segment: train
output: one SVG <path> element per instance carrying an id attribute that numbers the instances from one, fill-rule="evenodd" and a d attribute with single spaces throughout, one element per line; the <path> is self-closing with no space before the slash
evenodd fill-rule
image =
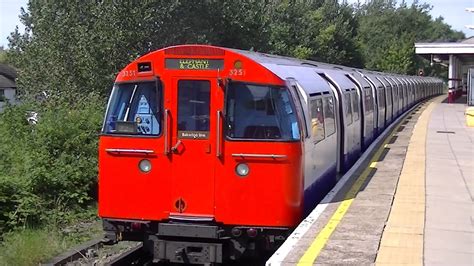
<path id="1" fill-rule="evenodd" d="M 140 57 L 121 70 L 117 76 L 108 102 L 101 134 L 99 138 L 99 198 L 98 213 L 102 220 L 106 238 L 112 242 L 125 240 L 140 241 L 153 257 L 154 262 L 165 262 L 195 264 L 216 264 L 263 252 L 271 252 L 284 242 L 291 232 L 331 189 L 367 148 L 390 124 L 420 101 L 443 92 L 443 81 L 437 78 L 391 74 L 249 51 L 206 45 L 179 45 L 156 50 Z"/>

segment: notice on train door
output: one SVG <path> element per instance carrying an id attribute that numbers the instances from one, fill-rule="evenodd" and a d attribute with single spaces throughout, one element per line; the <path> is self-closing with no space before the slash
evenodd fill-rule
<path id="1" fill-rule="evenodd" d="M 209 132 L 205 131 L 178 131 L 178 138 L 183 139 L 208 139 L 209 135 Z"/>

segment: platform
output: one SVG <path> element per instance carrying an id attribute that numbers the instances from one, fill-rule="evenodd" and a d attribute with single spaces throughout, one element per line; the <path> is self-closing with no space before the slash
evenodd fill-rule
<path id="1" fill-rule="evenodd" d="M 355 264 L 360 265 L 374 264 L 453 265 L 474 265 L 473 197 L 474 193 L 474 128 L 468 128 L 465 124 L 465 104 L 446 104 L 446 96 L 438 96 L 419 105 L 393 125 L 384 138 L 380 138 L 369 153 L 363 157 L 301 224 L 273 256 L 267 261 L 267 265 Z"/>

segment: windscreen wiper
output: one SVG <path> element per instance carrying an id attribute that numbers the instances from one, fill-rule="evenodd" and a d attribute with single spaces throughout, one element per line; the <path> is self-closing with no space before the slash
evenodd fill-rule
<path id="1" fill-rule="evenodd" d="M 131 103 L 133 102 L 136 92 L 138 85 L 137 83 L 134 87 L 132 94 L 128 103 L 124 119 L 124 121 L 128 121 L 129 111 L 130 113 Z"/>

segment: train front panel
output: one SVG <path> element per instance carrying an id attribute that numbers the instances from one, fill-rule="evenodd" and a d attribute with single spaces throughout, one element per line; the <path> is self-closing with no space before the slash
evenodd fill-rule
<path id="1" fill-rule="evenodd" d="M 302 145 L 297 115 L 292 97 L 284 82 L 262 66 L 245 57 L 228 50 L 206 46 L 190 46 L 169 47 L 149 54 L 131 63 L 119 73 L 109 101 L 99 147 L 99 216 L 112 221 L 129 220 L 143 222 L 194 221 L 233 226 L 293 228 L 301 219 L 303 203 Z"/>

